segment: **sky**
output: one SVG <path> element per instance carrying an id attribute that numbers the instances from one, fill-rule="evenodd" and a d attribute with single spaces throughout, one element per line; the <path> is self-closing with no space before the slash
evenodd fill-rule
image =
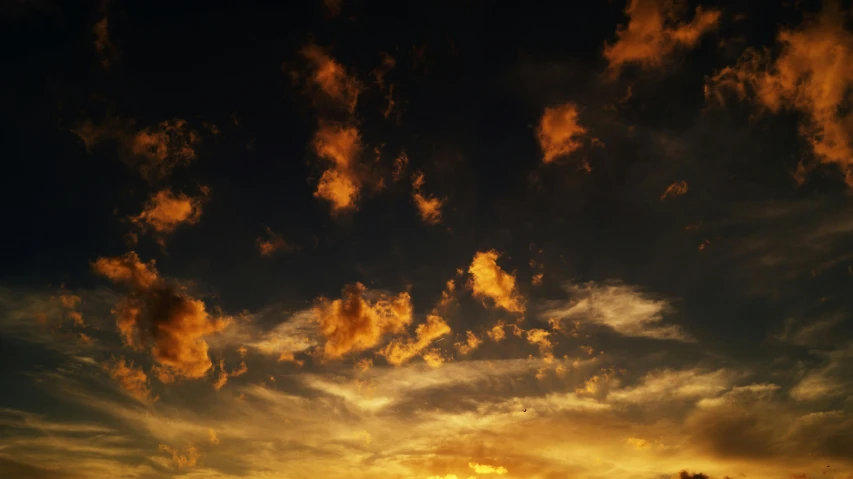
<path id="1" fill-rule="evenodd" d="M 0 176 L 4 230 L 0 238 L 0 477 L 20 479 L 168 478 L 375 479 L 853 479 L 853 117 L 853 9 L 849 1 L 729 2 L 665 0 L 546 2 L 308 0 L 300 2 L 164 2 L 9 0 L 0 6 L 5 70 L 0 81 L 4 174 Z"/>

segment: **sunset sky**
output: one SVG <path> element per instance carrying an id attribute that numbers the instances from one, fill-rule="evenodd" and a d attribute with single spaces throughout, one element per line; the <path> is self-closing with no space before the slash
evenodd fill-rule
<path id="1" fill-rule="evenodd" d="M 0 87 L 4 115 L 0 255 L 0 479 L 179 478 L 376 479 L 853 479 L 853 8 L 850 1 L 595 0 L 587 2 L 314 0 L 265 2 L 8 0 L 0 6 L 5 68 Z"/>

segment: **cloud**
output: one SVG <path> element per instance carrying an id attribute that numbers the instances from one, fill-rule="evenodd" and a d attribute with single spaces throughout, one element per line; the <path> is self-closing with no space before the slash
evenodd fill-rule
<path id="1" fill-rule="evenodd" d="M 538 346 L 543 357 L 547 362 L 551 362 L 553 359 L 552 349 L 553 351 L 553 344 L 549 338 L 551 334 L 547 331 L 542 329 L 531 329 L 526 332 L 526 338 L 529 343 Z"/>
<path id="2" fill-rule="evenodd" d="M 504 475 L 509 472 L 506 467 L 501 466 L 483 465 L 472 462 L 469 462 L 468 466 L 478 474 L 489 474 Z"/>
<path id="3" fill-rule="evenodd" d="M 289 252 L 294 251 L 295 247 L 287 242 L 280 234 L 273 232 L 270 228 L 266 228 L 266 237 L 259 237 L 256 241 L 258 250 L 261 255 L 267 257 L 272 256 L 278 251 Z"/>
<path id="4" fill-rule="evenodd" d="M 191 445 L 187 447 L 186 452 L 183 453 L 179 450 L 166 445 L 161 444 L 158 449 L 171 455 L 172 462 L 178 470 L 197 467 L 198 461 L 201 457 L 201 454 L 196 447 Z"/>
<path id="5" fill-rule="evenodd" d="M 225 370 L 225 364 L 224 360 L 220 360 L 218 364 L 219 374 L 217 378 L 213 385 L 215 390 L 220 390 L 227 382 L 229 377 L 238 377 L 248 372 L 248 368 L 245 361 L 241 362 L 240 366 L 236 369 L 229 373 Z"/>
<path id="6" fill-rule="evenodd" d="M 325 357 L 331 359 L 339 358 L 350 353 L 370 349 L 378 345 L 385 335 L 402 332 L 412 321 L 412 307 L 410 295 L 404 291 L 393 297 L 381 292 L 369 292 L 362 283 L 355 283 L 345 287 L 342 292 L 342 299 L 331 300 L 324 298 L 320 298 L 315 309 L 321 332 L 325 339 L 323 350 Z"/>
<path id="7" fill-rule="evenodd" d="M 110 38 L 108 17 L 105 16 L 94 25 L 93 30 L 95 37 L 94 45 L 99 56 L 101 64 L 104 69 L 109 69 L 114 61 L 121 57 L 121 52 L 112 42 Z"/>
<path id="8" fill-rule="evenodd" d="M 79 136 L 86 147 L 87 151 L 91 151 L 93 147 L 107 140 L 117 141 L 119 145 L 119 153 L 125 163 L 138 170 L 142 177 L 151 181 L 161 179 L 169 175 L 175 167 L 186 165 L 197 157 L 196 148 L 200 142 L 200 135 L 188 126 L 186 120 L 180 119 L 167 120 L 155 125 L 136 130 L 133 119 L 125 122 L 108 118 L 102 125 L 96 125 L 90 120 L 83 121 L 70 131 Z"/>
<path id="9" fill-rule="evenodd" d="M 362 89 L 361 83 L 354 77 L 349 75 L 342 65 L 329 56 L 324 49 L 314 44 L 309 44 L 301 50 L 301 54 L 311 65 L 311 70 L 309 82 L 314 91 L 323 99 L 335 106 L 346 110 L 351 113 L 355 111 L 358 99 Z"/>
<path id="10" fill-rule="evenodd" d="M 558 106 L 546 108 L 537 128 L 537 136 L 543 155 L 543 163 L 550 163 L 562 157 L 568 156 L 583 146 L 588 130 L 579 124 L 579 110 L 576 104 L 569 102 Z"/>
<path id="11" fill-rule="evenodd" d="M 613 390 L 607 395 L 608 401 L 638 404 L 648 404 L 656 401 L 675 400 L 698 400 L 704 398 L 714 398 L 728 390 L 736 376 L 733 372 L 723 369 L 708 371 L 698 369 L 676 370 L 665 369 L 650 372 L 643 376 L 637 385 L 633 387 Z"/>
<path id="12" fill-rule="evenodd" d="M 775 113 L 785 110 L 795 111 L 802 114 L 800 133 L 820 163 L 837 165 L 849 186 L 853 186 L 853 115 L 849 107 L 850 101 L 849 92 L 853 85 L 853 70 L 849 66 L 853 53 L 853 34 L 845 28 L 845 15 L 835 0 L 824 2 L 823 10 L 815 17 L 809 17 L 799 28 L 782 30 L 776 39 L 781 52 L 774 58 L 768 50 L 747 49 L 737 64 L 724 68 L 706 82 L 705 97 L 723 102 L 725 92 L 732 91 L 742 100 L 749 96 L 764 110 Z M 802 181 L 803 171 L 799 171 L 797 180 Z"/>
<path id="13" fill-rule="evenodd" d="M 662 66 L 678 48 L 686 49 L 694 47 L 703 35 L 717 26 L 720 18 L 720 12 L 716 10 L 705 10 L 701 7 L 697 7 L 692 20 L 688 23 L 682 21 L 674 0 L 629 0 L 625 13 L 629 20 L 627 26 L 621 25 L 616 32 L 617 40 L 614 44 L 605 43 L 603 55 L 608 61 L 608 72 L 611 77 L 617 77 L 625 64 L 637 64 L 644 68 L 657 68 Z"/>
<path id="14" fill-rule="evenodd" d="M 495 342 L 499 342 L 506 337 L 506 333 L 504 328 L 505 326 L 504 322 L 499 319 L 492 328 L 487 331 L 487 335 Z"/>
<path id="15" fill-rule="evenodd" d="M 148 377 L 144 371 L 140 368 L 135 368 L 133 362 L 128 362 L 121 356 L 107 369 L 111 377 L 118 382 L 121 388 L 143 403 L 150 403 L 155 402 L 158 398 L 152 396 L 148 383 Z"/>
<path id="16" fill-rule="evenodd" d="M 581 320 L 606 326 L 620 335 L 632 337 L 642 337 L 665 340 L 694 341 L 677 325 L 662 325 L 663 313 L 671 309 L 671 305 L 665 300 L 653 298 L 631 286 L 618 283 L 604 284 L 589 282 L 581 285 L 567 284 L 566 288 L 572 298 L 568 304 L 547 310 L 542 316 L 562 320 Z"/>
<path id="17" fill-rule="evenodd" d="M 386 358 L 389 363 L 395 365 L 401 365 L 424 351 L 434 340 L 450 333 L 451 329 L 444 319 L 437 315 L 429 314 L 426 318 L 425 322 L 417 326 L 415 333 L 415 339 L 407 338 L 399 338 L 392 341 L 378 353 Z M 433 351 L 431 359 L 434 362 L 439 360 Z"/>
<path id="18" fill-rule="evenodd" d="M 203 377 L 212 366 L 208 353 L 208 345 L 204 337 L 224 329 L 231 320 L 220 317 L 211 317 L 202 301 L 189 296 L 180 285 L 166 281 L 158 275 L 153 261 L 143 264 L 134 251 L 118 257 L 99 258 L 92 264 L 95 272 L 126 288 L 128 293 L 114 308 L 119 331 L 125 343 L 134 349 L 141 350 L 150 348 L 152 354 L 159 367 L 160 379 L 179 377 L 195 379 Z"/>
<path id="19" fill-rule="evenodd" d="M 677 181 L 668 186 L 660 198 L 660 201 L 663 201 L 685 195 L 688 191 L 688 185 L 686 181 L 680 180 L 682 181 Z"/>
<path id="20" fill-rule="evenodd" d="M 162 235 L 171 233 L 182 224 L 196 224 L 201 216 L 203 203 L 207 200 L 210 190 L 206 187 L 201 187 L 201 195 L 192 197 L 182 193 L 174 194 L 171 189 L 163 189 L 153 194 L 148 200 L 142 212 L 131 219 L 142 231 L 150 230 L 157 234 L 161 235 L 159 241 L 162 241 Z"/>
<path id="21" fill-rule="evenodd" d="M 463 342 L 458 342 L 454 343 L 454 347 L 458 350 L 461 355 L 466 355 L 475 350 L 479 347 L 483 340 L 476 336 L 471 330 L 466 331 L 466 340 Z"/>
<path id="22" fill-rule="evenodd" d="M 444 201 L 431 195 L 424 195 L 421 190 L 425 182 L 424 175 L 422 172 L 416 172 L 413 176 L 412 181 L 413 193 L 413 197 L 422 221 L 429 225 L 433 225 L 438 224 L 441 220 L 441 211 Z"/>
<path id="23" fill-rule="evenodd" d="M 217 445 L 220 443 L 219 439 L 214 429 L 210 428 L 209 431 L 209 440 L 210 444 Z"/>
<path id="24" fill-rule="evenodd" d="M 360 133 L 355 126 L 335 122 L 321 121 L 313 141 L 313 146 L 317 156 L 332 163 L 331 167 L 324 171 L 320 179 L 314 196 L 330 201 L 333 213 L 341 213 L 356 209 L 362 180 L 358 172 L 357 158 L 362 148 Z"/>
<path id="25" fill-rule="evenodd" d="M 500 255 L 495 249 L 483 252 L 476 252 L 468 271 L 471 276 L 469 284 L 474 296 L 485 303 L 485 299 L 491 299 L 496 307 L 500 307 L 510 312 L 519 313 L 524 313 L 525 309 L 524 301 L 516 289 L 516 275 L 504 271 L 496 263 Z"/>

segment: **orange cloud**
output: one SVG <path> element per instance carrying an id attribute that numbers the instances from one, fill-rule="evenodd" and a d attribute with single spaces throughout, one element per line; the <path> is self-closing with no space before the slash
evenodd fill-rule
<path id="1" fill-rule="evenodd" d="M 666 201 L 664 200 L 675 198 L 679 196 L 685 195 L 688 191 L 688 185 L 686 181 L 680 180 L 682 181 L 677 181 L 668 186 L 660 198 L 660 201 Z"/>
<path id="2" fill-rule="evenodd" d="M 293 352 L 282 352 L 277 360 L 280 362 L 291 362 L 301 367 L 305 362 L 301 360 L 297 360 Z"/>
<path id="3" fill-rule="evenodd" d="M 312 44 L 303 48 L 301 52 L 304 58 L 310 62 L 312 70 L 309 81 L 312 86 L 335 105 L 350 112 L 354 112 L 359 96 L 362 90 L 362 86 L 358 80 L 347 73 L 343 66 L 330 57 L 322 47 Z"/>
<path id="4" fill-rule="evenodd" d="M 413 341 L 411 338 L 405 339 L 400 338 L 395 340 L 390 343 L 378 353 L 386 358 L 389 363 L 395 365 L 401 365 L 424 351 L 435 340 L 451 332 L 449 325 L 439 315 L 427 315 L 425 322 L 417 326 L 416 331 L 416 337 Z"/>
<path id="5" fill-rule="evenodd" d="M 65 310 L 67 316 L 76 326 L 81 327 L 85 326 L 82 314 L 76 310 L 77 305 L 81 302 L 81 298 L 79 296 L 71 294 L 63 294 L 59 296 L 59 301 L 61 308 Z"/>
<path id="6" fill-rule="evenodd" d="M 188 447 L 185 453 L 182 454 L 179 450 L 172 448 L 166 445 L 161 444 L 158 449 L 171 455 L 172 461 L 177 469 L 182 469 L 195 467 L 198 463 L 198 461 L 201 457 L 201 455 L 197 448 L 193 446 Z"/>
<path id="7" fill-rule="evenodd" d="M 211 317 L 202 301 L 188 296 L 180 285 L 168 282 L 159 276 L 155 268 L 154 262 L 142 263 L 134 251 L 118 257 L 100 258 L 92 264 L 95 272 L 128 289 L 128 294 L 112 309 L 117 318 L 117 326 L 125 343 L 134 349 L 141 350 L 149 348 L 161 371 L 161 378 L 182 377 L 195 379 L 203 377 L 212 366 L 204 336 L 220 331 L 227 326 L 229 319 Z"/>
<path id="8" fill-rule="evenodd" d="M 322 333 L 326 340 L 324 347 L 324 356 L 331 359 L 339 358 L 351 352 L 363 351 L 377 346 L 385 334 L 400 333 L 412 320 L 412 308 L 411 299 L 408 293 L 403 292 L 394 297 L 381 293 L 368 294 L 367 288 L 361 282 L 344 287 L 342 294 L 344 298 L 331 301 L 325 298 L 320 298 L 315 309 Z"/>
<path id="9" fill-rule="evenodd" d="M 423 222 L 430 225 L 438 224 L 441 220 L 441 209 L 443 205 L 443 201 L 430 195 L 425 195 L 421 193 L 421 189 L 425 181 L 424 176 L 422 172 L 416 172 L 413 176 L 413 198 L 418 209 L 419 214 Z"/>
<path id="10" fill-rule="evenodd" d="M 485 303 L 485 299 L 491 299 L 496 307 L 501 307 L 509 312 L 521 313 L 525 311 L 524 302 L 516 290 L 516 280 L 515 276 L 502 270 L 497 264 L 499 253 L 493 250 L 483 252 L 476 252 L 468 271 L 472 276 L 469 284 L 474 296 Z"/>
<path id="11" fill-rule="evenodd" d="M 218 366 L 219 370 L 219 374 L 217 379 L 214 383 L 214 389 L 218 391 L 227 383 L 229 377 L 238 377 L 249 371 L 245 362 L 246 361 L 241 362 L 240 366 L 236 369 L 229 373 L 225 370 L 225 365 L 224 360 L 220 360 Z"/>
<path id="12" fill-rule="evenodd" d="M 402 179 L 409 162 L 409 160 L 405 151 L 401 151 L 398 157 L 394 161 L 392 175 L 394 182 L 398 181 Z"/>
<path id="13" fill-rule="evenodd" d="M 543 162 L 547 164 L 552 162 L 559 158 L 567 156 L 580 148 L 583 144 L 583 138 L 587 133 L 587 129 L 579 124 L 579 112 L 576 104 L 569 102 L 562 105 L 546 108 L 537 129 L 537 135 L 543 154 Z"/>
<path id="14" fill-rule="evenodd" d="M 373 360 L 369 358 L 365 358 L 360 360 L 356 363 L 355 367 L 359 372 L 363 373 L 369 370 L 373 365 Z"/>
<path id="15" fill-rule="evenodd" d="M 621 26 L 616 30 L 617 41 L 612 44 L 605 44 L 604 55 L 608 62 L 608 70 L 612 77 L 617 76 L 624 65 L 631 63 L 637 64 L 644 68 L 653 68 L 662 66 L 677 48 L 692 48 L 697 44 L 701 36 L 717 26 L 720 18 L 720 12 L 716 10 L 707 10 L 697 7 L 693 19 L 688 23 L 683 22 L 673 0 L 630 0 L 624 12 L 629 19 L 627 26 Z"/>
<path id="16" fill-rule="evenodd" d="M 498 342 L 502 340 L 506 337 L 506 333 L 504 328 L 505 326 L 504 322 L 499 320 L 487 333 L 487 334 L 493 341 Z"/>
<path id="17" fill-rule="evenodd" d="M 218 443 L 220 442 L 214 429 L 210 428 L 208 431 L 209 435 L 209 440 L 210 444 L 216 445 L 220 444 Z"/>
<path id="18" fill-rule="evenodd" d="M 545 361 L 550 363 L 553 358 L 553 344 L 549 338 L 551 333 L 542 329 L 532 329 L 527 331 L 526 332 L 526 337 L 529 343 L 538 346 Z"/>
<path id="19" fill-rule="evenodd" d="M 723 69 L 707 81 L 705 89 L 706 97 L 723 101 L 723 91 L 732 91 L 742 100 L 751 95 L 760 107 L 772 113 L 789 110 L 801 113 L 800 135 L 808 142 L 817 160 L 822 163 L 837 165 L 849 186 L 853 186 L 853 116 L 849 106 L 849 93 L 853 85 L 853 69 L 849 66 L 853 53 L 853 34 L 845 28 L 845 16 L 836 1 L 828 1 L 819 15 L 807 19 L 799 28 L 781 31 L 778 36 L 779 53 L 774 60 L 770 52 L 748 49 L 737 64 Z"/>
<path id="20" fill-rule="evenodd" d="M 108 118 L 102 125 L 96 125 L 90 120 L 84 121 L 72 130 L 83 141 L 87 151 L 91 151 L 94 146 L 106 140 L 113 140 L 119 142 L 121 158 L 130 166 L 136 168 L 146 180 L 155 180 L 167 176 L 175 167 L 187 164 L 198 156 L 195 149 L 200 142 L 200 137 L 196 131 L 188 127 L 187 123 L 183 118 L 164 121 L 154 126 L 144 128 L 137 131 L 132 120 L 125 122 Z"/>
<path id="21" fill-rule="evenodd" d="M 475 350 L 479 347 L 483 340 L 479 338 L 470 330 L 466 332 L 466 342 L 457 342 L 453 345 L 459 352 L 460 354 L 465 355 Z"/>
<path id="22" fill-rule="evenodd" d="M 148 378 L 144 371 L 140 368 L 135 368 L 132 361 L 128 362 L 122 357 L 114 361 L 113 365 L 107 369 L 111 377 L 118 382 L 121 388 L 143 403 L 148 403 L 156 401 L 158 397 L 152 397 L 151 392 L 148 386 Z"/>
<path id="23" fill-rule="evenodd" d="M 324 172 L 320 179 L 314 196 L 325 199 L 331 203 L 333 212 L 339 213 L 356 209 L 360 189 L 362 185 L 361 179 L 357 172 L 356 160 L 362 149 L 361 138 L 358 129 L 353 126 L 340 123 L 321 121 L 313 141 L 313 146 L 317 156 L 332 163 L 331 167 Z"/>
<path id="24" fill-rule="evenodd" d="M 169 189 L 164 189 L 157 192 L 150 197 L 141 213 L 131 219 L 138 227 L 144 230 L 151 230 L 162 235 L 170 233 L 182 224 L 194 224 L 199 221 L 202 211 L 202 205 L 207 198 L 210 190 L 206 187 L 201 187 L 201 196 L 191 197 L 182 193 L 175 194 Z"/>
<path id="25" fill-rule="evenodd" d="M 538 273 L 533 275 L 531 282 L 532 282 L 532 285 L 537 286 L 541 285 L 543 281 L 544 275 L 543 273 Z"/>
<path id="26" fill-rule="evenodd" d="M 259 252 L 262 256 L 273 256 L 276 252 L 281 251 L 289 252 L 294 250 L 293 246 L 286 242 L 280 234 L 273 232 L 270 228 L 266 228 L 266 238 L 262 237 L 257 238 L 257 245 Z"/>

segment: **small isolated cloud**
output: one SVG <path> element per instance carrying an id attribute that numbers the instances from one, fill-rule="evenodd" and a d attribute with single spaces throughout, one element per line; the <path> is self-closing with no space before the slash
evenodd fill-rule
<path id="1" fill-rule="evenodd" d="M 165 452 L 171 456 L 172 462 L 176 469 L 181 470 L 196 467 L 201 456 L 200 451 L 195 447 L 191 445 L 183 452 L 178 449 L 165 445 L 161 444 L 158 449 L 162 452 Z"/>
<path id="2" fill-rule="evenodd" d="M 380 355 L 385 357 L 390 364 L 396 365 L 400 365 L 405 363 L 409 360 L 425 351 L 431 344 L 435 340 L 450 333 L 451 329 L 444 319 L 438 315 L 427 315 L 425 322 L 417 326 L 414 339 L 410 338 L 399 338 L 394 340 L 379 352 Z M 438 359 L 434 357 L 430 360 L 435 361 Z"/>
<path id="3" fill-rule="evenodd" d="M 208 431 L 208 435 L 209 443 L 213 445 L 217 445 L 221 442 L 220 441 L 214 429 L 210 428 Z"/>
<path id="4" fill-rule="evenodd" d="M 285 252 L 292 252 L 295 248 L 284 239 L 281 234 L 274 232 L 270 228 L 266 228 L 266 234 L 256 240 L 258 250 L 261 256 L 269 257 L 280 251 Z"/>
<path id="5" fill-rule="evenodd" d="M 143 403 L 150 403 L 156 401 L 157 397 L 152 397 L 148 377 L 144 371 L 140 368 L 134 367 L 133 361 L 127 362 L 124 357 L 120 357 L 107 366 L 107 370 L 112 378 L 117 381 L 121 388 Z"/>
<path id="6" fill-rule="evenodd" d="M 328 103 L 351 113 L 355 111 L 359 95 L 362 91 L 362 85 L 355 77 L 350 75 L 342 65 L 329 56 L 325 50 L 317 45 L 311 44 L 302 49 L 301 54 L 310 63 L 311 71 L 309 78 L 309 85 L 316 94 L 318 100 Z"/>
<path id="7" fill-rule="evenodd" d="M 677 370 L 664 369 L 647 373 L 636 386 L 628 388 L 618 389 L 610 391 L 607 400 L 634 404 L 643 404 L 668 400 L 697 400 L 715 398 L 729 389 L 735 377 L 734 373 L 724 369 L 709 371 L 699 369 Z"/>
<path id="8" fill-rule="evenodd" d="M 742 100 L 750 96 L 759 107 L 772 113 L 788 110 L 801 113 L 800 134 L 810 146 L 815 157 L 821 163 L 837 165 L 849 186 L 853 186 L 853 112 L 850 108 L 850 91 L 853 86 L 853 70 L 850 66 L 850 60 L 853 56 L 853 34 L 845 26 L 845 15 L 836 1 L 827 1 L 819 15 L 808 19 L 799 28 L 781 30 L 777 40 L 780 52 L 774 59 L 769 50 L 747 49 L 737 64 L 723 69 L 707 81 L 705 89 L 706 98 L 723 102 L 725 92 L 733 92 Z"/>
<path id="9" fill-rule="evenodd" d="M 330 359 L 339 358 L 350 353 L 370 349 L 378 345 L 385 335 L 400 333 L 412 322 L 412 307 L 410 295 L 404 291 L 393 297 L 381 292 L 369 292 L 363 284 L 356 283 L 343 288 L 342 299 L 331 300 L 324 298 L 320 298 L 315 309 L 321 332 L 325 339 L 323 350 L 324 356 Z"/>
<path id="10" fill-rule="evenodd" d="M 664 201 L 685 195 L 688 191 L 688 183 L 682 180 L 680 181 L 676 181 L 667 187 L 661 196 L 659 201 Z"/>
<path id="11" fill-rule="evenodd" d="M 496 342 L 500 342 L 502 340 L 506 337 L 505 326 L 504 321 L 498 320 L 494 326 L 487 332 L 489 338 Z"/>
<path id="12" fill-rule="evenodd" d="M 112 42 L 110 38 L 108 17 L 105 16 L 94 25 L 93 30 L 95 37 L 94 44 L 100 58 L 101 65 L 105 69 L 109 69 L 112 63 L 120 57 L 121 53 L 118 49 Z"/>
<path id="13" fill-rule="evenodd" d="M 325 170 L 320 179 L 314 196 L 328 201 L 331 205 L 333 213 L 341 213 L 351 211 L 357 208 L 357 203 L 362 182 L 357 170 L 357 158 L 362 148 L 360 133 L 355 126 L 334 122 L 321 121 L 313 141 L 314 150 L 318 157 L 331 162 L 331 167 Z"/>
<path id="14" fill-rule="evenodd" d="M 468 466 L 477 474 L 489 474 L 504 475 L 509 473 L 506 467 L 480 464 L 472 462 L 469 462 Z"/>
<path id="15" fill-rule="evenodd" d="M 469 284 L 474 296 L 479 299 L 485 304 L 486 299 L 491 299 L 496 307 L 500 307 L 510 312 L 519 313 L 524 313 L 525 309 L 524 301 L 516 289 L 516 278 L 514 274 L 508 273 L 501 269 L 497 264 L 499 253 L 494 250 L 482 252 L 476 252 L 468 271 L 471 276 Z"/>
<path id="16" fill-rule="evenodd" d="M 466 340 L 454 343 L 454 346 L 461 355 L 466 355 L 475 350 L 479 347 L 483 340 L 476 336 L 471 330 L 466 331 Z"/>
<path id="17" fill-rule="evenodd" d="M 158 237 L 158 241 L 163 242 L 163 235 L 171 233 L 182 224 L 196 224 L 201 216 L 203 203 L 207 200 L 209 193 L 209 188 L 202 186 L 200 195 L 192 197 L 182 193 L 175 194 L 171 189 L 163 189 L 153 194 L 147 201 L 143 211 L 138 215 L 131 218 L 132 222 L 143 231 L 153 231 Z"/>
<path id="18" fill-rule="evenodd" d="M 434 225 L 440 223 L 442 214 L 441 209 L 444 203 L 442 200 L 431 195 L 426 195 L 422 193 L 422 188 L 425 182 L 424 174 L 421 172 L 417 172 L 412 176 L 413 199 L 418 210 L 419 215 L 423 222 L 429 225 Z"/>
<path id="19" fill-rule="evenodd" d="M 634 287 L 618 283 L 606 284 L 589 282 L 581 285 L 568 284 L 566 288 L 572 298 L 566 306 L 548 309 L 542 317 L 563 320 L 577 320 L 600 324 L 609 328 L 620 335 L 632 337 L 642 337 L 665 340 L 692 341 L 691 337 L 681 330 L 681 326 L 661 324 L 664 313 L 672 308 L 667 300 L 653 298 Z"/>
<path id="20" fill-rule="evenodd" d="M 576 104 L 569 102 L 558 106 L 546 108 L 537 129 L 537 136 L 543 155 L 543 163 L 550 163 L 560 158 L 568 156 L 583 146 L 584 140 L 589 130 L 579 124 L 579 110 Z"/>
<path id="21" fill-rule="evenodd" d="M 721 15 L 718 10 L 704 10 L 701 6 L 696 8 L 693 18 L 688 22 L 683 21 L 675 0 L 629 0 L 625 13 L 629 19 L 628 24 L 619 26 L 616 32 L 617 41 L 612 44 L 605 44 L 603 53 L 608 63 L 608 72 L 613 77 L 617 76 L 625 64 L 636 64 L 644 68 L 660 68 L 678 48 L 687 49 L 696 46 L 702 36 L 717 26 Z"/>
<path id="22" fill-rule="evenodd" d="M 197 157 L 196 148 L 200 142 L 200 135 L 188 126 L 187 122 L 182 119 L 166 120 L 154 126 L 137 129 L 132 120 L 125 122 L 108 118 L 102 125 L 96 125 L 90 120 L 83 121 L 71 131 L 81 138 L 88 151 L 104 141 L 116 141 L 119 145 L 119 153 L 124 162 L 136 169 L 147 180 L 157 180 L 169 175 L 175 167 L 187 164 Z"/>
<path id="23" fill-rule="evenodd" d="M 158 375 L 161 381 L 168 382 L 175 377 L 197 379 L 203 377 L 212 366 L 208 353 L 208 344 L 203 337 L 224 329 L 229 322 L 228 318 L 214 317 L 209 314 L 203 302 L 188 295 L 183 287 L 160 277 L 153 262 L 142 263 L 135 252 L 129 252 L 122 256 L 97 259 L 93 264 L 94 271 L 127 289 L 127 295 L 113 308 L 120 334 L 127 345 L 137 350 L 149 349 L 158 365 Z"/>
<path id="24" fill-rule="evenodd" d="M 228 382 L 228 378 L 233 377 L 238 377 L 248 372 L 248 368 L 244 360 L 238 367 L 229 373 L 226 369 L 224 360 L 220 360 L 218 364 L 219 373 L 217 379 L 213 385 L 215 390 L 219 390 Z"/>

